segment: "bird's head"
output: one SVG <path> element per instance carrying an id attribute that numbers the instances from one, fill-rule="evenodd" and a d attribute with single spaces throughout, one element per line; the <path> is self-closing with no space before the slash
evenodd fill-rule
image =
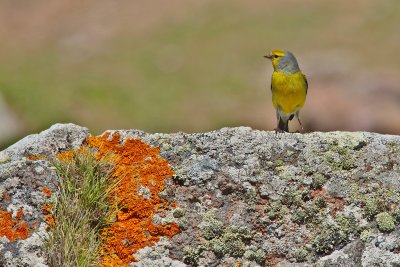
<path id="1" fill-rule="evenodd" d="M 280 50 L 282 49 L 278 50 L 274 50 L 270 53 L 264 56 L 266 58 L 270 59 L 274 68 L 275 71 L 281 71 L 285 73 L 294 73 L 300 71 L 298 64 L 296 59 L 292 53 L 286 50 Z"/>

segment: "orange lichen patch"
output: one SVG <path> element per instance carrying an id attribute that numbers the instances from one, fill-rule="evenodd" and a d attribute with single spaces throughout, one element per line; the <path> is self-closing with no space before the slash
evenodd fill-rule
<path id="1" fill-rule="evenodd" d="M 50 215 L 46 215 L 45 218 L 45 220 L 47 223 L 49 227 L 53 227 L 55 224 L 55 222 L 53 216 L 49 214 Z M 48 229 L 50 228 L 46 229 L 46 230 L 50 230 Z"/>
<path id="2" fill-rule="evenodd" d="M 55 224 L 54 218 L 51 212 L 53 209 L 53 205 L 45 203 L 42 207 L 42 214 L 45 215 L 46 215 L 44 219 L 45 221 L 48 225 L 46 228 L 47 231 L 49 231 L 51 227 L 53 227 Z"/>
<path id="3" fill-rule="evenodd" d="M 42 190 L 42 191 L 48 199 L 49 198 L 52 196 L 52 192 L 46 187 L 45 186 Z"/>
<path id="4" fill-rule="evenodd" d="M 111 157 L 115 165 L 111 178 L 119 181 L 116 187 L 113 191 L 113 198 L 110 204 L 118 207 L 118 211 L 116 215 L 115 222 L 109 227 L 103 230 L 102 237 L 104 241 L 104 245 L 101 252 L 103 256 L 101 266 L 105 267 L 122 266 L 129 266 L 128 263 L 137 260 L 132 256 L 138 249 L 148 246 L 154 245 L 163 236 L 170 238 L 179 232 L 179 225 L 172 223 L 165 225 L 155 225 L 152 220 L 154 215 L 161 209 L 171 209 L 170 205 L 163 198 L 159 197 L 159 193 L 164 190 L 164 180 L 170 177 L 174 174 L 165 160 L 160 157 L 158 148 L 153 148 L 139 140 L 133 139 L 127 139 L 124 143 L 120 144 L 120 134 L 115 134 L 110 138 L 110 134 L 107 133 L 100 137 L 89 137 L 87 141 L 88 146 L 97 149 L 96 158 L 102 159 Z M 150 196 L 144 197 L 140 192 L 141 188 L 146 188 Z M 171 204 L 172 208 L 177 205 Z"/>
<path id="5" fill-rule="evenodd" d="M 40 160 L 38 159 L 43 160 L 47 158 L 43 155 L 37 154 L 33 155 L 31 155 L 26 158 L 29 160 L 33 160 L 31 161 Z"/>
<path id="6" fill-rule="evenodd" d="M 47 223 L 48 225 L 46 229 L 47 231 L 51 229 L 50 228 L 54 226 L 55 223 L 54 220 L 53 216 L 51 214 L 52 208 L 53 210 L 53 205 L 46 203 L 42 205 L 42 214 L 45 215 L 46 215 L 44 219 Z M 52 196 L 52 192 L 46 187 L 45 186 L 42 190 L 42 191 L 48 199 L 49 198 Z"/>
<path id="7" fill-rule="evenodd" d="M 16 217 L 18 218 L 14 219 L 13 220 L 11 212 L 3 211 L 5 210 L 0 210 L 0 236 L 4 236 L 8 238 L 11 242 L 17 239 L 25 239 L 27 238 L 29 234 L 29 230 L 27 225 L 25 221 L 22 220 L 23 214 L 23 212 L 21 208 L 17 213 Z"/>
<path id="8" fill-rule="evenodd" d="M 27 157 L 28 160 L 32 160 L 33 161 L 38 159 L 37 155 L 31 155 Z"/>
<path id="9" fill-rule="evenodd" d="M 68 150 L 60 153 L 56 155 L 56 157 L 58 160 L 63 162 L 70 161 L 73 159 L 76 154 L 81 152 L 83 150 L 81 149 L 77 150 L 79 151 L 73 150 Z"/>
<path id="10" fill-rule="evenodd" d="M 24 214 L 23 213 L 23 209 L 21 208 L 17 211 L 16 216 L 16 218 L 17 220 L 21 220 L 22 219 Z"/>
<path id="11" fill-rule="evenodd" d="M 112 254 L 106 257 L 103 257 L 101 264 L 102 267 L 117 267 L 115 266 L 124 267 L 130 267 L 130 265 L 122 260 L 115 254 Z"/>
<path id="12" fill-rule="evenodd" d="M 50 204 L 43 204 L 42 209 L 42 213 L 43 215 L 47 215 L 50 214 L 53 208 L 54 207 Z"/>

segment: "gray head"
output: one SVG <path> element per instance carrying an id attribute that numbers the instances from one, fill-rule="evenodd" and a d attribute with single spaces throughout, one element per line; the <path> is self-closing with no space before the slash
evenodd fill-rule
<path id="1" fill-rule="evenodd" d="M 281 71 L 288 74 L 294 73 L 300 71 L 297 61 L 295 57 L 290 51 L 284 50 L 274 50 L 269 54 L 264 57 L 271 59 L 275 71 Z"/>

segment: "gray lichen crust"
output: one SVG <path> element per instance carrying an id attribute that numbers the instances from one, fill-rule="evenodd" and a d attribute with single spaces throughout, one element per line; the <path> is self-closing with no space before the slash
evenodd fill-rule
<path id="1" fill-rule="evenodd" d="M 355 133 L 341 132 L 298 134 L 278 134 L 240 127 L 222 129 L 214 132 L 193 134 L 149 134 L 139 131 L 111 131 L 112 135 L 117 132 L 124 138 L 138 138 L 160 149 L 162 157 L 169 161 L 176 175 L 168 184 L 161 196 L 179 207 L 170 214 L 158 214 L 153 220 L 178 223 L 183 231 L 171 239 L 164 239 L 155 246 L 139 250 L 136 256 L 140 261 L 131 266 L 396 266 L 400 264 L 400 137 L 367 133 Z M 43 201 L 34 188 L 28 186 L 32 179 L 42 186 L 53 183 L 55 176 L 45 159 L 32 162 L 23 158 L 36 153 L 53 155 L 61 150 L 79 146 L 88 134 L 87 130 L 73 125 L 58 125 L 56 131 L 50 129 L 32 139 L 18 143 L 2 153 L 0 167 L 0 189 L 12 199 L 0 201 L 2 209 L 13 210 L 27 203 L 34 211 Z M 5 255 L 17 252 L 14 256 L 24 260 L 23 250 L 14 249 L 20 247 L 29 239 L 10 244 L 5 241 L 0 242 L 0 262 L 6 260 Z M 32 220 L 40 218 L 40 212 L 32 211 L 30 215 Z M 35 250 L 30 249 L 40 256 L 40 244 Z M 11 263 L 4 266 L 17 266 Z"/>

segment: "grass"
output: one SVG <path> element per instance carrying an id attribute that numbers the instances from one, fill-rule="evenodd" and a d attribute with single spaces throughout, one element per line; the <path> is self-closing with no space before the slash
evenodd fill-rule
<path id="1" fill-rule="evenodd" d="M 102 160 L 98 161 L 91 152 L 87 151 L 83 153 L 80 151 L 73 154 L 71 158 L 59 160 L 54 163 L 59 177 L 58 192 L 54 200 L 52 214 L 55 224 L 49 227 L 49 235 L 45 242 L 46 257 L 50 266 L 83 267 L 96 266 L 100 263 L 101 230 L 108 224 L 113 212 L 112 208 L 109 204 L 110 193 L 115 185 L 110 178 L 113 167 L 110 162 Z"/>

